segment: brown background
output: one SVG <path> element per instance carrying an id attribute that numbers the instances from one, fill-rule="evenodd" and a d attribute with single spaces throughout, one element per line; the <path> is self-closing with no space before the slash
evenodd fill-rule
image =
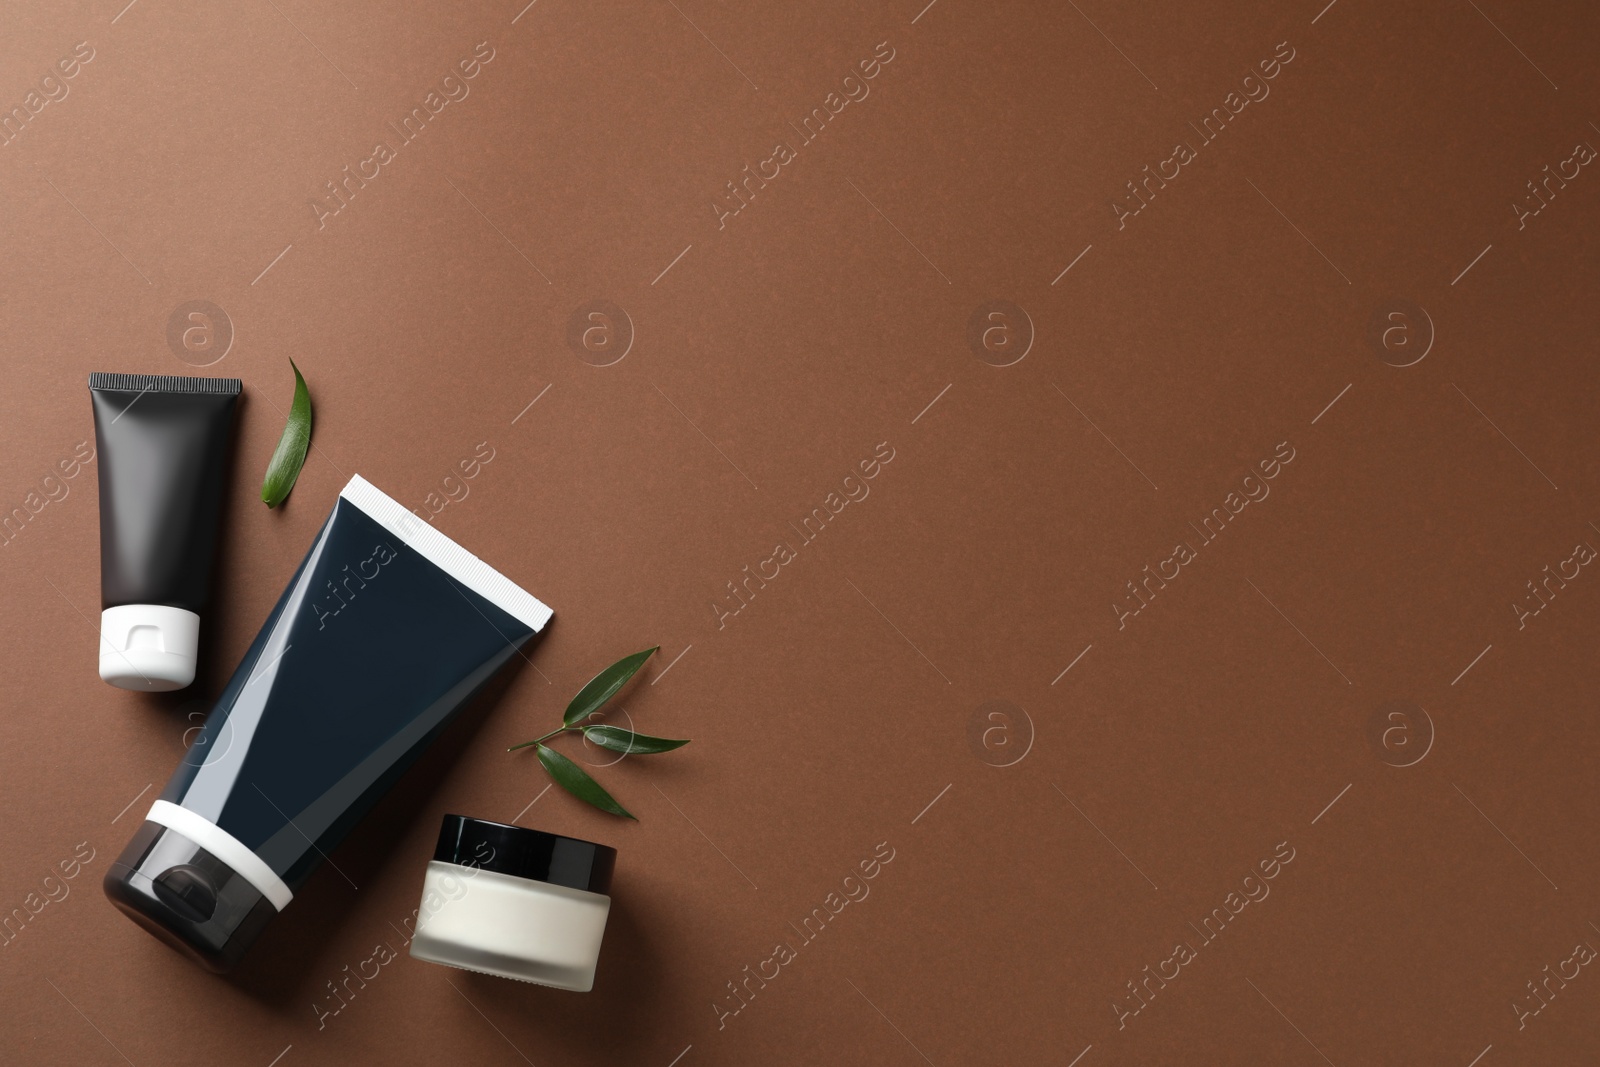
<path id="1" fill-rule="evenodd" d="M 9 109 L 82 40 L 95 56 L 0 154 L 3 508 L 19 507 L 91 428 L 84 378 L 91 370 L 236 375 L 246 382 L 227 535 L 195 687 L 164 698 L 121 693 L 96 679 L 97 519 L 92 465 L 0 550 L 6 714 L 0 721 L 0 909 L 19 908 L 81 841 L 95 858 L 0 954 L 0 1059 L 22 1064 L 675 1063 L 1572 1064 L 1600 1057 L 1600 978 L 1584 970 L 1520 1030 L 1512 1004 L 1581 942 L 1600 946 L 1594 724 L 1599 581 L 1586 569 L 1520 630 L 1513 604 L 1581 542 L 1600 545 L 1593 371 L 1600 179 L 1587 168 L 1521 229 L 1511 204 L 1597 130 L 1597 10 L 1578 2 L 1002 3 L 732 5 L 711 0 L 364 5 L 94 1 L 13 9 L 4 33 L 0 104 Z M 203 974 L 113 912 L 96 887 L 353 472 L 419 509 L 482 441 L 496 456 L 433 521 L 554 607 L 558 621 L 532 662 L 468 715 L 318 875 L 233 979 Z M 445 810 L 598 839 L 622 851 L 596 990 L 570 995 L 396 959 L 319 1029 L 317 1004 L 416 908 L 423 866 Z M 659 642 L 653 673 L 622 705 L 644 730 L 696 739 L 685 751 L 595 772 L 642 820 L 628 826 L 581 807 L 505 746 L 543 731 L 578 686 L 611 658 Z M 1124 229 L 1109 205 L 1282 42 L 1294 61 Z M 322 230 L 309 205 L 484 40 L 495 59 Z M 886 40 L 895 59 L 722 230 L 712 201 Z M 1123 629 L 1112 605 L 1283 441 L 1296 458 Z M 1145 1010 L 1118 1023 L 1128 983 L 1156 965 L 1282 841 L 1296 858 Z M 853 903 L 720 1030 L 715 1004 L 883 841 L 896 857 Z M 312 384 L 317 445 L 286 508 L 270 514 L 255 497 L 291 395 L 290 356 Z M 624 308 L 637 336 L 624 360 L 597 368 L 567 343 L 568 319 L 595 299 Z M 987 300 L 1011 301 L 1032 323 L 1025 359 L 1001 369 L 968 343 L 968 318 Z M 896 457 L 811 545 L 790 530 L 883 441 Z M 168 316 L 188 300 L 211 300 L 232 323 L 232 346 L 191 351 L 168 344 Z M 721 628 L 711 604 L 782 540 L 800 555 Z M 1390 349 L 1368 332 L 1410 300 Z"/>

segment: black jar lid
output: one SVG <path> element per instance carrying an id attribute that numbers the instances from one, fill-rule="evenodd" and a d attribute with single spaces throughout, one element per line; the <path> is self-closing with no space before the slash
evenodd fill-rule
<path id="1" fill-rule="evenodd" d="M 608 846 L 518 826 L 448 814 L 444 816 L 433 860 L 608 895 L 617 851 Z"/>

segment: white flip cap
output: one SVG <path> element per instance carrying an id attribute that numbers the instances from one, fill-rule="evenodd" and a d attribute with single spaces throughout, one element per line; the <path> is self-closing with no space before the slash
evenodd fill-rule
<path id="1" fill-rule="evenodd" d="M 102 616 L 99 673 L 103 681 L 120 688 L 137 691 L 169 691 L 184 688 L 192 683 L 195 675 L 200 617 L 194 611 L 162 605 L 133 604 L 104 609 Z"/>

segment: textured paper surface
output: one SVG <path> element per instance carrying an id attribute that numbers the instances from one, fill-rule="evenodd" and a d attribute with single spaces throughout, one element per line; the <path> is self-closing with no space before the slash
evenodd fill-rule
<path id="1" fill-rule="evenodd" d="M 4 717 L 0 719 L 1 1059 L 25 1064 L 631 1064 L 1577 1064 L 1600 1056 L 1595 709 L 1600 476 L 1595 453 L 1596 12 L 1584 3 L 1430 2 L 717 4 L 708 0 L 350 5 L 96 0 L 15 10 L 0 45 L 0 280 L 8 354 L 0 407 Z M 129 838 L 350 475 L 359 472 L 556 609 L 548 641 L 465 717 L 312 881 L 233 978 L 205 975 L 114 912 L 95 884 Z M 152 698 L 97 681 L 98 537 L 88 372 L 237 375 L 245 384 L 226 535 L 194 687 Z M 443 812 L 536 825 L 620 848 L 614 906 L 593 993 L 578 996 L 420 964 L 403 947 Z M 547 729 L 582 682 L 613 658 L 659 642 L 663 651 L 613 720 L 695 744 L 594 772 L 641 820 L 624 826 L 550 789 L 530 754 L 504 750 Z M 307 375 L 317 412 L 312 452 L 288 505 L 268 513 L 256 496 L 292 394 L 291 356 Z"/>

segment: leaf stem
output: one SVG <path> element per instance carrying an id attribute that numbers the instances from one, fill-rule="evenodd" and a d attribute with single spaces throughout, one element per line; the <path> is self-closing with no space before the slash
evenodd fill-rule
<path id="1" fill-rule="evenodd" d="M 580 727 L 570 727 L 564 726 L 551 731 L 536 739 L 510 747 L 507 751 L 515 751 L 523 748 L 535 746 L 559 734 L 567 732 L 573 732 L 583 729 Z"/>

